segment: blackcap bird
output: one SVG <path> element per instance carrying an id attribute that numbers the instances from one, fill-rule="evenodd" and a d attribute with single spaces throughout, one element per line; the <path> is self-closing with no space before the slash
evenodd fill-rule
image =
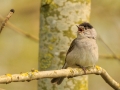
<path id="1" fill-rule="evenodd" d="M 66 53 L 65 63 L 62 68 L 62 69 L 66 69 L 68 67 L 73 67 L 71 68 L 79 67 L 83 69 L 86 74 L 85 69 L 85 68 L 90 66 L 94 66 L 98 60 L 98 47 L 96 43 L 96 40 L 97 34 L 94 28 L 93 27 L 93 26 L 86 22 L 83 23 L 76 27 L 78 27 L 77 36 L 78 37 L 74 39 L 71 44 L 69 49 L 68 50 L 67 55 Z M 50 81 L 53 83 L 55 83 L 59 85 L 63 81 L 64 77 L 57 77 L 59 78 L 54 78 Z"/>

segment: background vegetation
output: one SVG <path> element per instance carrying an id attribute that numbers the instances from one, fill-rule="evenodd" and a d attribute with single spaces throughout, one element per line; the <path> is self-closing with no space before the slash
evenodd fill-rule
<path id="1" fill-rule="evenodd" d="M 93 26 L 94 26 L 97 31 L 97 32 L 106 43 L 116 55 L 120 58 L 120 41 L 120 1 L 118 0 L 90 0 L 92 1 L 91 16 L 90 21 Z M 97 64 L 107 70 L 107 71 L 116 81 L 120 83 L 120 60 L 112 59 L 110 59 L 100 58 Z M 89 89 L 92 90 L 113 90 L 109 85 L 108 86 L 100 76 L 90 75 L 89 80 Z M 112 56 L 112 54 L 101 41 L 98 40 L 99 50 L 99 54 L 102 55 Z"/>
<path id="2" fill-rule="evenodd" d="M 38 61 L 38 42 L 35 42 L 17 33 L 11 29 L 7 27 L 5 27 L 0 35 L 0 75 L 2 75 L 8 73 L 12 73 L 10 74 L 29 71 L 33 68 L 37 69 Z M 119 54 L 120 54 L 120 50 L 119 45 L 120 47 L 120 40 L 119 42 L 120 36 L 120 8 L 120 1 L 118 0 L 92 0 L 92 5 L 91 17 L 90 21 L 97 31 L 97 32 L 118 57 L 120 57 Z M 0 0 L 0 15 L 6 17 L 6 16 L 11 8 L 15 8 L 15 14 L 10 18 L 10 22 L 11 22 L 16 26 L 24 31 L 37 37 L 38 37 L 39 33 L 39 15 L 40 1 L 38 0 L 33 0 L 35 1 L 29 0 Z M 115 59 L 110 59 L 100 58 L 98 63 L 97 64 L 102 67 L 106 69 L 111 76 L 117 81 L 120 82 L 119 75 L 120 77 L 120 61 Z M 15 90 L 37 90 L 37 81 L 32 81 L 30 82 L 10 83 L 11 84 L 0 85 L 0 87 L 5 89 L 8 90 L 10 89 Z M 92 75 L 90 75 L 89 80 L 89 90 L 114 90 L 109 86 L 108 86 L 100 76 Z M 111 56 L 113 55 L 111 53 L 102 42 L 98 40 L 99 50 L 100 55 Z M 0 23 L 2 22 L 0 19 Z"/>
<path id="3" fill-rule="evenodd" d="M 38 59 L 38 42 L 36 42 L 27 38 L 20 34 L 19 34 L 6 26 L 0 35 L 0 75 L 2 75 L 8 73 L 14 74 L 15 73 L 25 72 L 29 71 L 33 68 L 37 69 Z M 17 27 L 23 30 L 23 31 L 38 37 L 39 33 L 39 15 L 40 1 L 38 0 L 0 0 L 0 15 L 4 16 L 5 18 L 11 8 L 15 9 L 15 13 L 12 16 L 9 21 L 15 25 Z M 13 83 L 1 85 L 0 83 L 0 88 L 4 88 L 6 90 L 37 90 L 37 81 L 33 81 L 31 82 L 27 82 Z M 0 23 L 1 25 L 1 21 L 0 19 Z"/>

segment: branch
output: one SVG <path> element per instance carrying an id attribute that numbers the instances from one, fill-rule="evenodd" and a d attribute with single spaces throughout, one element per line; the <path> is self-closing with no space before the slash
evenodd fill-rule
<path id="1" fill-rule="evenodd" d="M 63 77 L 67 77 L 72 76 L 72 77 L 85 75 L 92 74 L 101 75 L 101 76 L 106 82 L 107 83 L 113 88 L 116 90 L 120 90 L 120 84 L 118 83 L 111 77 L 110 76 L 105 70 L 98 66 L 97 66 L 93 68 L 87 68 L 86 70 L 86 74 L 84 74 L 84 71 L 80 68 L 72 68 L 57 70 L 47 71 L 43 71 L 31 70 L 31 72 L 28 72 L 19 74 L 15 74 L 11 75 L 12 74 L 7 74 L 0 76 L 0 84 L 6 84 L 12 82 L 22 82 L 26 81 L 37 80 L 43 78 L 48 78 Z"/>
<path id="2" fill-rule="evenodd" d="M 19 28 L 15 26 L 15 25 L 8 21 L 11 16 L 13 13 L 12 9 L 13 10 L 12 8 L 10 12 L 7 16 L 5 20 L 0 14 L 0 20 L 4 21 L 3 22 L 0 28 L 0 33 L 6 24 L 10 29 L 11 29 L 17 32 L 18 33 L 22 34 L 23 35 L 28 38 L 38 42 L 40 40 L 38 38 L 25 32 Z"/>
<path id="3" fill-rule="evenodd" d="M 15 11 L 13 10 L 15 9 L 11 9 L 7 16 L 6 15 L 6 19 L 2 22 L 2 24 L 0 28 L 0 34 L 2 30 L 6 24 L 9 19 Z"/>
<path id="4" fill-rule="evenodd" d="M 120 58 L 117 57 L 117 56 L 113 51 L 107 44 L 100 36 L 99 34 L 98 39 L 102 41 L 103 43 L 112 54 L 114 59 L 120 60 Z"/>
<path id="5" fill-rule="evenodd" d="M 115 56 L 111 55 L 99 55 L 100 58 L 111 59 L 115 59 L 117 58 Z M 117 59 L 119 59 L 120 61 L 120 58 L 118 56 Z"/>

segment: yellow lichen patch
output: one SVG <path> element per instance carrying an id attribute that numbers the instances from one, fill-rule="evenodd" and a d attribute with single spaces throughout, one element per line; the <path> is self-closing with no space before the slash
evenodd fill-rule
<path id="1" fill-rule="evenodd" d="M 27 74 L 31 75 L 35 75 L 35 72 L 30 72 Z"/>
<path id="2" fill-rule="evenodd" d="M 22 76 L 28 76 L 28 73 L 21 73 Z"/>
<path id="3" fill-rule="evenodd" d="M 50 42 L 55 43 L 57 40 L 58 39 L 53 37 L 50 41 Z"/>
<path id="4" fill-rule="evenodd" d="M 63 35 L 70 38 L 75 38 L 75 37 L 71 30 L 66 30 L 68 31 L 63 31 Z"/>
<path id="5" fill-rule="evenodd" d="M 38 70 L 34 70 L 34 72 L 38 73 L 39 71 Z"/>
<path id="6" fill-rule="evenodd" d="M 69 69 L 71 74 L 72 74 L 73 77 L 74 73 L 74 72 L 72 68 L 70 67 L 67 68 Z"/>
<path id="7" fill-rule="evenodd" d="M 32 71 L 30 72 L 38 72 L 38 70 L 36 70 L 34 68 L 30 70 Z"/>
<path id="8" fill-rule="evenodd" d="M 53 58 L 53 55 L 50 53 L 46 53 L 45 56 L 45 58 Z"/>
<path id="9" fill-rule="evenodd" d="M 53 50 L 53 46 L 52 45 L 48 45 L 49 50 Z"/>
<path id="10" fill-rule="evenodd" d="M 101 67 L 97 66 L 94 67 L 98 70 L 101 70 Z"/>
<path id="11" fill-rule="evenodd" d="M 10 74 L 5 74 L 6 76 L 11 77 L 13 76 Z"/>
<path id="12" fill-rule="evenodd" d="M 28 75 L 31 79 L 33 75 L 34 77 L 34 72 L 27 72 Z"/>
<path id="13" fill-rule="evenodd" d="M 75 84 L 74 89 L 71 90 L 88 90 L 87 83 L 89 82 L 86 81 L 86 77 L 82 77 L 80 80 L 80 77 L 76 79 L 78 80 L 75 81 Z"/>
<path id="14" fill-rule="evenodd" d="M 34 74 L 40 72 L 37 70 L 33 70 L 31 71 L 32 75 L 36 75 Z"/>

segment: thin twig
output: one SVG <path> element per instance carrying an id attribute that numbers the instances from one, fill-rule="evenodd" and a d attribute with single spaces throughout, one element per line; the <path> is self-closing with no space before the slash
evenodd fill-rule
<path id="1" fill-rule="evenodd" d="M 112 55 L 99 55 L 99 58 L 102 58 L 105 59 L 103 58 L 108 59 L 117 59 Z"/>
<path id="2" fill-rule="evenodd" d="M 98 39 L 102 41 L 104 45 L 108 48 L 108 50 L 112 53 L 113 57 L 114 58 L 118 60 L 120 60 L 120 58 L 117 57 L 117 56 L 112 50 L 105 42 L 100 36 L 100 34 L 98 38 Z"/>
<path id="3" fill-rule="evenodd" d="M 40 40 L 38 38 L 25 32 L 21 29 L 17 27 L 13 24 L 7 20 L 7 25 L 5 22 L 6 25 L 7 26 L 11 29 L 17 32 L 18 33 L 19 33 L 30 39 L 34 40 L 34 41 L 38 42 Z M 0 20 L 4 21 L 4 19 L 0 14 Z M 5 26 L 5 25 L 1 25 L 4 26 Z M 1 28 L 3 28 L 2 26 Z"/>
<path id="4" fill-rule="evenodd" d="M 26 81 L 37 80 L 43 78 L 48 78 L 63 77 L 70 77 L 70 76 L 72 77 L 84 75 L 92 74 L 101 75 L 101 76 L 106 82 L 107 83 L 113 88 L 116 90 L 120 90 L 120 84 L 115 81 L 105 70 L 98 66 L 95 67 L 89 68 L 86 69 L 86 74 L 84 72 L 81 68 L 72 68 L 57 70 L 45 71 L 41 71 L 33 70 L 30 72 L 23 73 L 19 74 L 15 74 L 11 75 L 13 74 L 8 74 L 0 76 L 0 84 L 6 84 L 12 82 L 21 82 Z"/>
<path id="5" fill-rule="evenodd" d="M 4 28 L 6 24 L 9 19 L 13 14 L 15 12 L 14 9 L 11 9 L 7 16 L 6 17 L 6 18 L 2 23 L 0 30 L 0 34 L 3 28 Z"/>

